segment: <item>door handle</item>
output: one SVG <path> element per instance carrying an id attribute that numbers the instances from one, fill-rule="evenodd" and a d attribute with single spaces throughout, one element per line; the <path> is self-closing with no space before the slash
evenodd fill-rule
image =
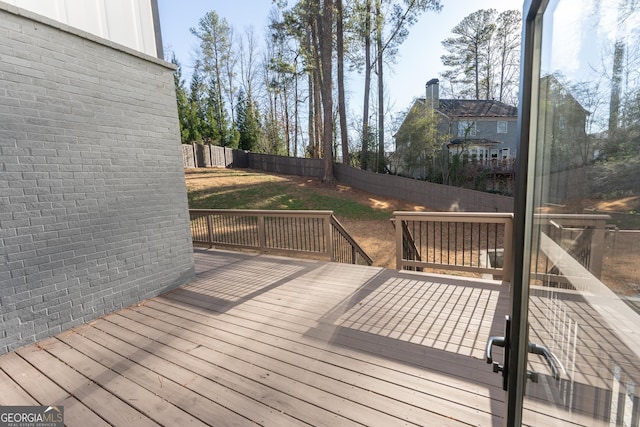
<path id="1" fill-rule="evenodd" d="M 488 339 L 486 350 L 486 360 L 487 364 L 492 364 L 493 373 L 502 373 L 503 379 L 503 389 L 507 391 L 507 384 L 509 372 L 508 366 L 510 349 L 510 338 L 511 320 L 509 316 L 505 316 L 505 336 L 501 337 L 493 336 Z M 533 354 L 542 355 L 549 366 L 556 381 L 559 381 L 561 372 L 566 376 L 566 371 L 559 359 L 550 351 L 544 346 L 529 342 L 528 345 L 528 352 Z M 494 361 L 492 351 L 494 346 L 500 347 L 504 348 L 504 361 L 502 365 Z M 539 375 L 535 372 L 527 371 L 527 377 L 537 384 Z"/>
<path id="2" fill-rule="evenodd" d="M 496 373 L 502 372 L 503 380 L 503 389 L 507 391 L 507 382 L 509 370 L 508 366 L 510 347 L 509 342 L 510 338 L 511 320 L 509 316 L 505 316 L 505 337 L 490 337 L 487 343 L 486 352 L 486 360 L 487 364 L 492 364 L 493 372 Z M 493 346 L 504 347 L 504 360 L 503 365 L 493 361 L 492 350 Z"/>
<path id="3" fill-rule="evenodd" d="M 486 361 L 489 365 L 493 362 L 492 351 L 492 346 L 496 346 L 504 348 L 505 346 L 505 337 L 490 337 L 487 343 L 486 354 Z"/>
<path id="4" fill-rule="evenodd" d="M 551 352 L 544 346 L 536 344 L 530 342 L 528 345 L 528 352 L 534 354 L 540 355 L 544 357 L 552 372 L 555 380 L 558 381 L 560 380 L 560 369 L 566 376 L 566 371 L 559 359 Z M 537 382 L 537 374 L 534 372 L 530 372 L 529 375 L 533 382 Z"/>

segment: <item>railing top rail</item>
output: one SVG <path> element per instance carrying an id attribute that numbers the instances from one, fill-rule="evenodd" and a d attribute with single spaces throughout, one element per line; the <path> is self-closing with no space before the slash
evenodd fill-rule
<path id="1" fill-rule="evenodd" d="M 190 213 L 214 214 L 225 215 L 239 215 L 262 216 L 307 216 L 324 217 L 333 215 L 333 211 L 327 210 L 264 210 L 242 209 L 189 209 Z"/>
<path id="2" fill-rule="evenodd" d="M 453 220 L 461 222 L 467 221 L 472 222 L 479 222 L 496 221 L 503 222 L 513 220 L 513 213 L 489 212 L 424 212 L 402 211 L 396 211 L 391 215 L 398 218 L 418 220 L 422 219 L 430 221 L 447 221 L 451 222 Z"/>
<path id="3" fill-rule="evenodd" d="M 539 214 L 534 214 L 534 218 L 547 219 L 567 219 L 596 220 L 606 220 L 611 219 L 611 216 L 607 214 L 566 214 L 544 213 L 537 213 Z"/>
<path id="4" fill-rule="evenodd" d="M 572 226 L 583 226 L 596 225 L 599 227 L 603 227 L 607 221 L 611 220 L 611 216 L 606 214 L 548 214 L 535 214 L 534 219 L 535 223 L 555 223 L 565 228 Z"/>

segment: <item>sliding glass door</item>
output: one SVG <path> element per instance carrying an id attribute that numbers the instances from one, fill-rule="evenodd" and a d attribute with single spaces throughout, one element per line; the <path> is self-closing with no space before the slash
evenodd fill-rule
<path id="1" fill-rule="evenodd" d="M 569 0 L 531 1 L 525 3 L 524 52 L 520 125 L 523 133 L 516 205 L 516 261 L 512 303 L 507 408 L 507 423 L 511 425 L 531 425 L 640 426 L 640 208 L 640 0 Z"/>

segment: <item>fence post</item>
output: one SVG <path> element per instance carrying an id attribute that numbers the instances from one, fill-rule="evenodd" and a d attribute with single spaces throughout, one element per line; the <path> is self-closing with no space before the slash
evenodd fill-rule
<path id="1" fill-rule="evenodd" d="M 206 219 L 207 217 L 207 221 L 208 241 L 211 247 L 213 247 L 213 223 L 211 214 L 207 214 Z"/>

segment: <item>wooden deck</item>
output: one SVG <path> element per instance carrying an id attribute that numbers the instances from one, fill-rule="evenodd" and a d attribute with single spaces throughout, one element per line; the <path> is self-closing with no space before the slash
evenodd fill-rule
<path id="1" fill-rule="evenodd" d="M 501 426 L 504 394 L 499 376 L 484 361 L 485 344 L 489 335 L 502 335 L 509 297 L 507 288 L 494 281 L 417 274 L 377 268 L 217 251 L 195 250 L 197 278 L 189 285 L 0 357 L 0 405 L 64 405 L 67 426 L 119 425 L 328 426 L 356 425 L 379 426 L 411 425 L 428 426 L 466 425 Z M 626 355 L 620 372 L 636 379 L 637 361 L 633 352 L 607 334 L 603 321 L 580 296 L 540 290 L 532 295 L 535 317 L 556 328 L 545 332 L 564 348 L 551 348 L 561 358 L 573 380 L 560 382 L 558 390 L 568 396 L 611 393 L 613 377 L 623 385 L 619 374 L 594 370 L 591 361 L 614 348 Z M 541 383 L 527 385 L 534 398 L 526 400 L 527 415 L 534 425 L 562 425 L 568 421 L 581 425 L 593 425 L 588 413 L 595 411 L 606 419 L 609 407 L 580 407 L 568 401 L 571 415 L 546 404 Z M 533 360 L 533 368 L 544 374 L 546 368 Z M 585 358 L 575 359 L 575 346 Z M 535 341 L 548 342 L 543 336 L 535 336 Z M 557 338 L 565 330 L 565 341 Z"/>
<path id="2" fill-rule="evenodd" d="M 487 336 L 501 333 L 508 297 L 497 282 L 435 278 L 377 268 L 195 249 L 197 279 L 187 286 L 0 357 L 0 405 L 64 404 L 67 425 L 173 425 L 276 426 L 299 425 L 328 426 L 354 425 L 389 426 L 502 425 L 503 399 L 501 380 L 482 359 Z"/>
<path id="3" fill-rule="evenodd" d="M 487 337 L 502 334 L 509 301 L 508 287 L 493 281 L 395 271 L 378 268 L 219 251 L 195 249 L 197 278 L 189 285 L 0 357 L 0 405 L 64 405 L 67 426 L 133 425 L 314 426 L 394 426 L 398 425 L 443 426 L 456 425 L 501 426 L 504 406 L 500 378 L 483 359 Z M 541 374 L 541 382 L 527 384 L 529 396 L 525 401 L 525 419 L 533 425 L 595 425 L 592 416 L 600 419 L 597 425 L 610 425 L 610 412 L 639 414 L 637 401 L 621 395 L 619 406 L 609 407 L 598 399 L 639 382 L 637 350 L 621 342 L 589 301 L 572 291 L 539 289 L 532 291 L 532 311 L 537 333 L 531 340 L 549 345 L 569 372 L 558 382 L 550 377 L 548 368 L 533 356 L 529 366 Z M 596 367 L 605 354 L 610 357 L 612 370 L 603 371 Z M 562 404 L 559 408 L 548 404 L 547 390 L 552 389 Z M 499 351 L 494 358 L 503 360 Z"/>

